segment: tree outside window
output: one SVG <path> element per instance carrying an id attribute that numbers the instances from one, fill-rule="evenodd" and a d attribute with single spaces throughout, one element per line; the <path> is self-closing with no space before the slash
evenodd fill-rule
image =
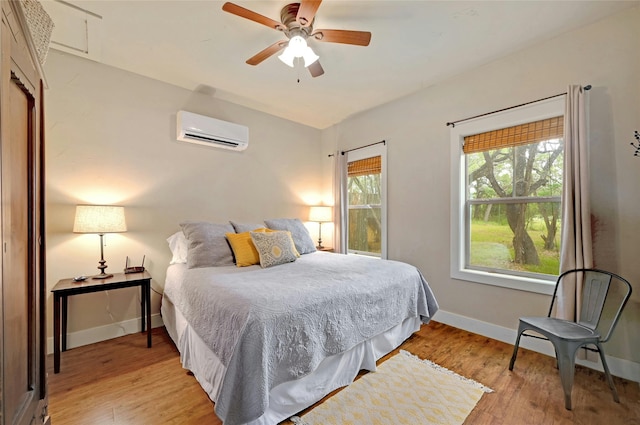
<path id="1" fill-rule="evenodd" d="M 382 230 L 382 210 L 381 157 L 376 156 L 354 161 L 348 163 L 347 182 L 348 206 L 348 252 L 377 256 L 381 256 Z"/>
<path id="2" fill-rule="evenodd" d="M 500 270 L 507 273 L 527 275 L 557 275 L 559 270 L 560 206 L 562 187 L 563 145 L 562 136 L 563 117 L 557 117 L 465 137 L 463 150 L 465 154 L 467 186 L 465 209 L 467 227 L 466 266 L 471 269 L 491 271 Z"/>

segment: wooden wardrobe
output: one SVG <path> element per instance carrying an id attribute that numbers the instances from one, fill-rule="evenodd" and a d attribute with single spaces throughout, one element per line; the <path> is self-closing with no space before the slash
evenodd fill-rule
<path id="1" fill-rule="evenodd" d="M 47 411 L 45 306 L 46 298 L 44 230 L 43 76 L 22 6 L 15 0 L 0 0 L 1 14 L 0 43 L 0 197 L 1 201 L 0 230 L 2 255 L 0 259 L 0 317 L 1 321 L 0 356 L 0 425 L 29 425 L 50 423 Z"/>

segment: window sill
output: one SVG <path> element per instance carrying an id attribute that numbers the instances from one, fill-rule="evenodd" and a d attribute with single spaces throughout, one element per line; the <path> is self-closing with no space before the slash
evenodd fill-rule
<path id="1" fill-rule="evenodd" d="M 452 270 L 451 277 L 455 279 L 501 287 L 530 292 L 552 295 L 555 287 L 555 280 L 546 280 L 527 277 L 513 276 L 497 273 L 465 269 L 466 270 Z"/>
<path id="2" fill-rule="evenodd" d="M 371 253 L 363 251 L 360 251 L 348 250 L 347 254 L 352 255 L 362 256 L 364 257 L 381 259 L 381 255 L 378 253 Z"/>

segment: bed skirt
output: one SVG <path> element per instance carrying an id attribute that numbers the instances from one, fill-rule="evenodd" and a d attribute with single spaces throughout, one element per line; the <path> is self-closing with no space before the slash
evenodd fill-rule
<path id="1" fill-rule="evenodd" d="M 245 425 L 274 425 L 307 408 L 335 389 L 349 385 L 355 378 L 361 369 L 375 371 L 377 360 L 397 347 L 420 328 L 422 322 L 418 316 L 406 320 L 387 331 L 364 342 L 343 353 L 329 357 L 323 360 L 315 371 L 299 379 L 283 383 L 272 389 L 269 394 L 269 407 L 263 416 Z M 180 311 L 165 294 L 162 299 L 161 312 L 166 329 L 179 351 L 183 368 L 191 371 L 211 400 L 216 402 L 226 368 L 189 325 Z"/>

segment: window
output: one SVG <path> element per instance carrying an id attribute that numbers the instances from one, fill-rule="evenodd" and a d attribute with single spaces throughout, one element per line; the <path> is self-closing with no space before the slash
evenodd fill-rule
<path id="1" fill-rule="evenodd" d="M 386 145 L 376 145 L 369 147 L 347 152 L 346 204 L 347 214 L 347 253 L 358 254 L 386 258 L 386 227 L 385 186 L 385 161 Z"/>
<path id="2" fill-rule="evenodd" d="M 559 271 L 563 152 L 563 121 L 564 98 L 541 102 L 501 114 L 494 114 L 467 124 L 459 124 L 451 131 L 455 148 L 452 166 L 455 174 L 452 201 L 455 218 L 452 222 L 452 277 L 456 278 L 545 293 L 549 292 Z"/>

